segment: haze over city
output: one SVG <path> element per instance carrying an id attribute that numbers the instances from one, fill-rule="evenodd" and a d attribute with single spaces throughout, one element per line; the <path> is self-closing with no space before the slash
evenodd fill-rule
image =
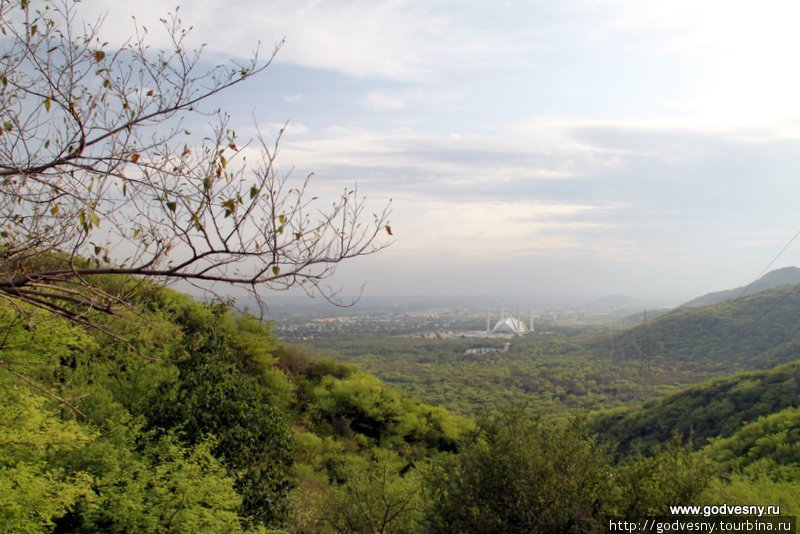
<path id="1" fill-rule="evenodd" d="M 289 121 L 280 144 L 279 166 L 300 178 L 313 171 L 312 191 L 325 199 L 356 183 L 376 211 L 392 198 L 394 245 L 379 254 L 340 267 L 336 281 L 352 294 L 366 281 L 365 295 L 537 293 L 649 295 L 679 300 L 712 290 L 743 285 L 756 277 L 799 229 L 796 201 L 800 192 L 800 74 L 791 67 L 800 39 L 796 27 L 800 6 L 792 2 L 643 2 L 630 0 L 513 2 L 225 2 L 210 0 L 183 5 L 182 18 L 195 27 L 189 44 L 207 43 L 207 60 L 249 55 L 260 40 L 262 57 L 286 37 L 270 69 L 218 99 L 242 139 L 254 136 L 257 127 L 270 139 Z M 161 37 L 156 19 L 164 14 L 163 2 L 144 0 L 131 7 L 97 0 L 83 2 L 82 14 L 106 14 L 105 35 L 131 35 L 131 14 L 148 29 L 155 45 Z M 772 268 L 800 263 L 800 245 L 790 246 Z"/>

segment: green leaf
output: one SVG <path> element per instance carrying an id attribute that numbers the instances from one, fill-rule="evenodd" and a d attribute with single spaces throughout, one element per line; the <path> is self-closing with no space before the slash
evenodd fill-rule
<path id="1" fill-rule="evenodd" d="M 51 207 L 50 211 L 53 216 L 57 215 L 59 212 L 59 206 L 56 204 L 55 204 Z"/>
<path id="2" fill-rule="evenodd" d="M 286 223 L 287 219 L 288 218 L 284 215 L 282 213 L 279 217 L 279 222 L 282 226 L 283 225 Z"/>
<path id="3" fill-rule="evenodd" d="M 49 112 L 51 108 L 51 99 L 49 96 L 45 98 L 44 105 L 45 109 Z"/>
<path id="4" fill-rule="evenodd" d="M 220 153 L 219 158 L 221 166 L 224 169 L 226 167 L 227 163 L 227 161 L 225 157 L 221 154 Z"/>
<path id="5" fill-rule="evenodd" d="M 100 253 L 102 250 L 102 248 L 100 246 L 96 245 L 94 247 L 94 251 L 95 255 L 100 255 Z"/>
<path id="6" fill-rule="evenodd" d="M 13 125 L 12 123 L 8 121 L 4 121 L 3 124 L 3 126 L 6 131 L 10 131 L 13 129 Z"/>
<path id="7" fill-rule="evenodd" d="M 103 83 L 103 87 L 108 88 L 112 87 L 111 86 L 111 81 L 108 79 L 104 79 Z"/>
<path id="8" fill-rule="evenodd" d="M 225 213 L 225 217 L 228 217 L 236 211 L 236 200 L 234 199 L 229 199 L 222 203 L 222 207 L 224 207 L 226 211 Z"/>
<path id="9" fill-rule="evenodd" d="M 93 226 L 98 227 L 100 226 L 100 219 L 96 212 L 92 211 L 91 213 L 90 211 L 90 219 Z"/>
<path id="10" fill-rule="evenodd" d="M 251 186 L 249 194 L 250 195 L 250 199 L 254 199 L 259 194 L 260 190 L 261 189 L 255 186 Z"/>
<path id="11" fill-rule="evenodd" d="M 169 210 L 173 213 L 175 213 L 177 206 L 176 202 L 172 201 L 168 201 L 170 202 L 166 202 L 166 205 Z"/>
<path id="12" fill-rule="evenodd" d="M 277 276 L 279 275 L 281 271 L 279 266 L 275 265 L 272 267 L 272 271 L 275 276 Z"/>

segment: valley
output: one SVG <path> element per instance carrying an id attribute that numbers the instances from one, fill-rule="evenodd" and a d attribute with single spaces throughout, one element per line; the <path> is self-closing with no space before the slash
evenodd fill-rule
<path id="1" fill-rule="evenodd" d="M 429 311 L 427 315 L 416 314 L 417 328 L 408 330 L 409 318 L 404 315 L 384 315 L 370 324 L 380 324 L 386 333 L 379 336 L 374 328 L 348 329 L 349 319 L 318 335 L 295 340 L 308 352 L 358 365 L 386 381 L 424 400 L 472 416 L 508 402 L 528 401 L 546 413 L 600 409 L 629 405 L 668 394 L 709 379 L 755 369 L 767 369 L 796 359 L 800 348 L 800 293 L 795 286 L 771 287 L 755 294 L 702 307 L 688 306 L 666 311 L 636 313 L 632 310 L 563 309 L 540 312 L 536 319 L 536 332 L 506 338 L 482 337 L 478 310 Z M 508 341 L 508 351 L 471 354 L 469 350 L 482 347 L 499 349 Z M 277 329 L 279 336 L 286 328 L 280 325 Z"/>

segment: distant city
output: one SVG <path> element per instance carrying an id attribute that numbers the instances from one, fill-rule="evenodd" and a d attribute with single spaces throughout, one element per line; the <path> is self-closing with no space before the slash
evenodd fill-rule
<path id="1" fill-rule="evenodd" d="M 516 336 L 547 335 L 575 328 L 586 329 L 603 328 L 610 323 L 635 324 L 642 321 L 646 310 L 650 319 L 654 318 L 671 307 L 657 302 L 645 302 L 621 297 L 592 299 L 585 302 L 570 302 L 569 297 L 540 299 L 538 306 L 522 300 L 508 305 L 481 306 L 476 298 L 381 298 L 364 299 L 353 307 L 337 307 L 310 299 L 302 300 L 283 297 L 272 301 L 265 318 L 275 323 L 277 336 L 287 341 L 307 340 L 322 337 L 349 335 L 409 336 L 437 338 L 512 338 Z M 495 304 L 500 299 L 484 299 Z"/>

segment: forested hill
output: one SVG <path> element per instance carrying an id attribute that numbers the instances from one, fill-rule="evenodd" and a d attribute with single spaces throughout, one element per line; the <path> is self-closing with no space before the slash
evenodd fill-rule
<path id="1" fill-rule="evenodd" d="M 595 430 L 610 441 L 618 443 L 622 453 L 636 446 L 649 450 L 667 442 L 676 434 L 691 438 L 696 447 L 704 446 L 709 438 L 733 436 L 744 424 L 785 409 L 800 406 L 800 362 L 792 362 L 767 371 L 753 371 L 713 380 L 659 400 L 651 401 L 638 408 L 620 410 L 596 416 L 591 424 Z"/>
<path id="2" fill-rule="evenodd" d="M 7 372 L 0 373 L 0 388 L 4 400 L 0 408 L 0 532 L 265 532 L 264 528 L 293 526 L 293 531 L 320 531 L 315 524 L 323 515 L 349 509 L 347 484 L 366 484 L 365 478 L 383 472 L 384 491 L 403 493 L 420 478 L 410 468 L 437 451 L 452 451 L 473 424 L 438 407 L 423 404 L 350 365 L 314 359 L 296 349 L 278 344 L 269 325 L 217 305 L 207 305 L 167 289 L 145 290 L 132 280 L 108 279 L 102 289 L 128 295 L 132 306 L 129 313 L 95 319 L 102 330 L 85 328 L 39 310 L 0 302 L 1 359 Z"/>
<path id="3" fill-rule="evenodd" d="M 665 315 L 619 334 L 616 341 L 620 358 L 661 358 L 665 360 L 692 359 L 710 359 L 734 362 L 748 368 L 764 369 L 796 359 L 796 347 L 800 338 L 800 285 L 776 287 L 751 296 L 703 307 L 680 307 Z"/>
<path id="4" fill-rule="evenodd" d="M 685 307 L 701 307 L 720 303 L 726 301 L 756 294 L 763 291 L 785 285 L 791 285 L 800 284 L 800 268 L 791 266 L 771 271 L 748 286 L 743 286 L 732 289 L 719 291 L 706 294 L 693 299 L 681 306 Z"/>

